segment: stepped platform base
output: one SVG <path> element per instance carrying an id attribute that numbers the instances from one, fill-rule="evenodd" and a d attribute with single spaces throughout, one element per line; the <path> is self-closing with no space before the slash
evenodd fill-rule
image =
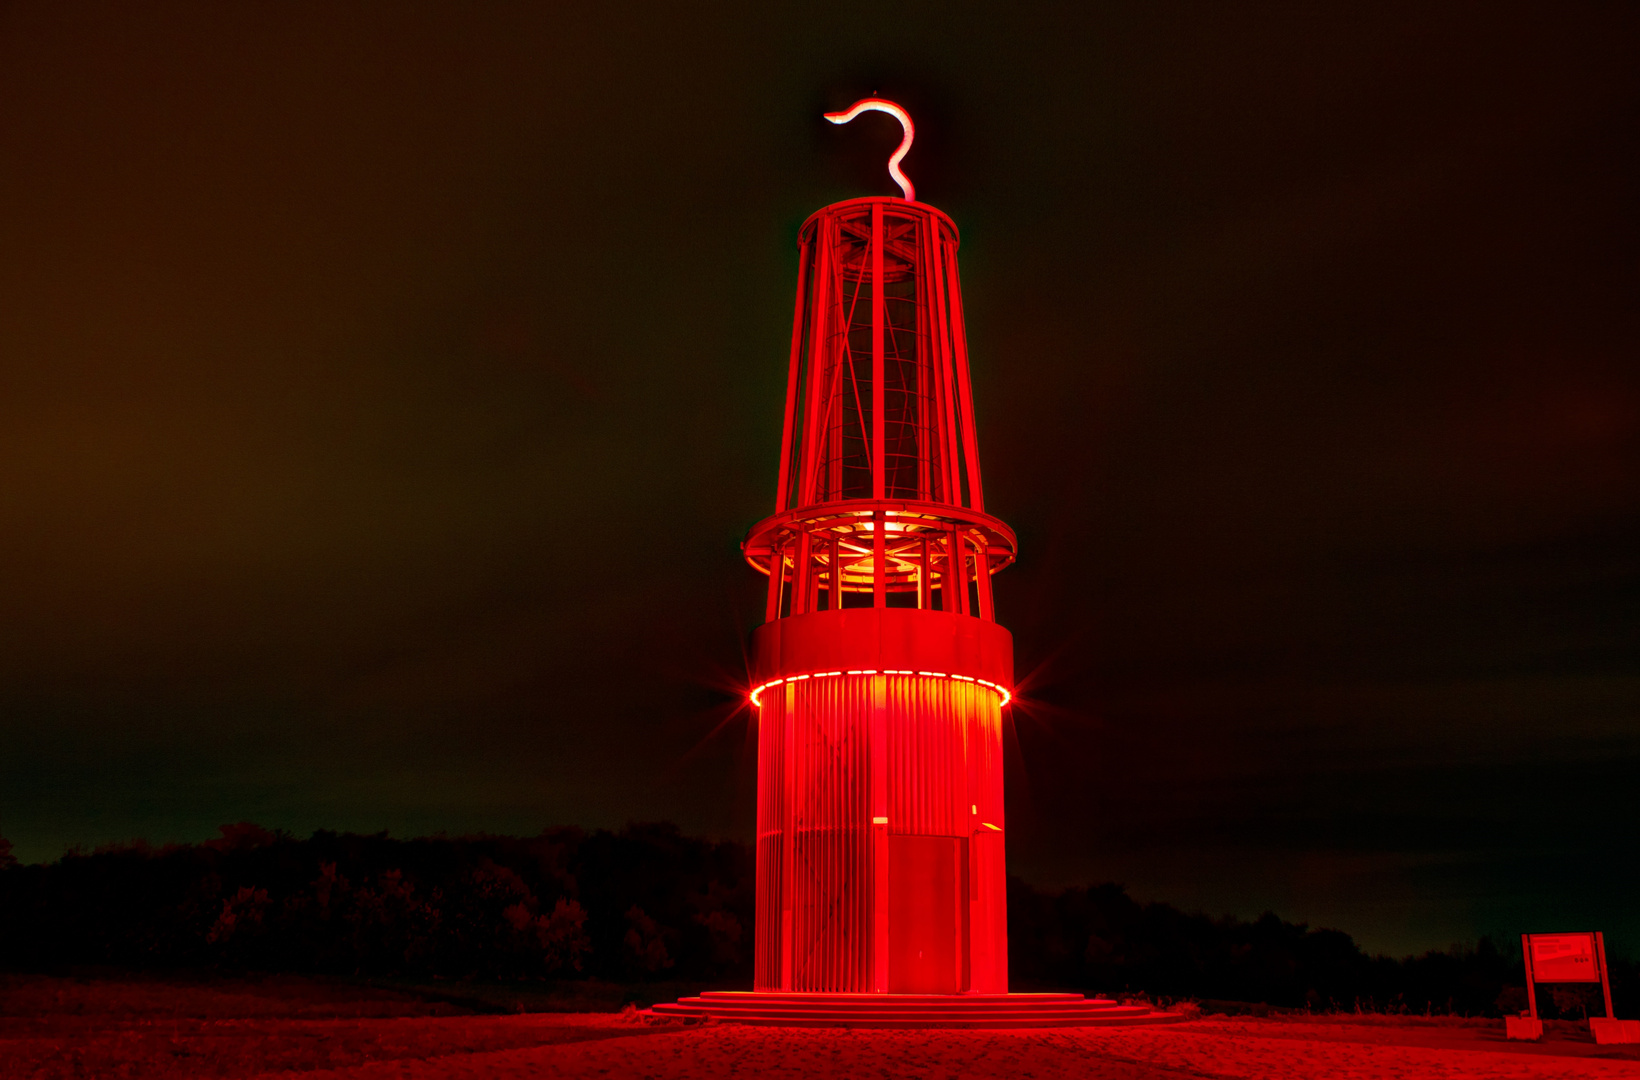
<path id="1" fill-rule="evenodd" d="M 845 994 L 715 991 L 652 1007 L 656 1015 L 774 1026 L 894 1028 L 1031 1028 L 1137 1025 L 1176 1022 L 1183 1017 L 1138 1005 L 1125 1005 L 1113 1000 L 1067 993 L 924 995 L 894 994 Z"/>

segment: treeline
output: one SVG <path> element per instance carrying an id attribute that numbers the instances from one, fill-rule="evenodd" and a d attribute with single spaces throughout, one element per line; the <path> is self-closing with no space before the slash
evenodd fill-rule
<path id="1" fill-rule="evenodd" d="M 631 825 L 619 831 L 551 828 L 534 837 L 469 836 L 409 839 L 319 832 L 304 840 L 241 822 L 202 844 L 153 847 L 140 842 L 72 853 L 50 864 L 18 865 L 0 839 L 0 968 L 38 971 L 90 966 L 148 969 L 208 968 L 424 978 L 675 980 L 751 985 L 755 863 L 747 845 L 686 837 L 670 824 Z M 1525 1008 L 1518 939 L 1399 959 L 1366 955 L 1346 933 L 1284 922 L 1271 914 L 1251 922 L 1186 913 L 1164 903 L 1137 903 L 1117 884 L 1045 893 L 1013 878 L 1009 883 L 1010 970 L 1015 989 L 1054 988 L 1296 1008 L 1493 1015 Z M 1597 995 L 1582 987 L 1543 992 L 1539 1005 L 1547 1016 L 1600 1013 Z M 1612 964 L 1619 1013 L 1636 975 L 1633 964 Z"/>
<path id="2" fill-rule="evenodd" d="M 305 840 L 245 823 L 221 827 L 219 838 L 195 845 L 150 846 L 141 842 L 72 853 L 53 863 L 0 868 L 0 966 L 33 971 L 93 964 L 135 969 L 221 967 L 250 970 L 373 975 L 509 978 L 597 976 L 615 980 L 732 978 L 750 972 L 754 868 L 746 846 L 687 838 L 672 825 L 634 825 L 617 832 L 551 828 L 534 837 L 473 836 L 408 839 L 320 831 Z"/>
<path id="3" fill-rule="evenodd" d="M 1203 1001 L 1259 1003 L 1294 1009 L 1492 1016 L 1516 1013 L 1527 1007 L 1519 937 L 1500 943 L 1484 937 L 1477 943 L 1400 959 L 1364 953 L 1347 933 L 1286 922 L 1269 913 L 1253 921 L 1186 913 L 1165 903 L 1137 903 L 1118 885 L 1075 888 L 1048 895 L 1012 878 L 1009 890 L 1010 977 L 1016 988 L 1069 987 Z M 1604 1011 L 1598 986 L 1539 987 L 1539 1013 L 1548 1018 L 1581 1019 Z M 1621 1016 L 1638 981 L 1635 963 L 1611 960 L 1614 1005 Z"/>

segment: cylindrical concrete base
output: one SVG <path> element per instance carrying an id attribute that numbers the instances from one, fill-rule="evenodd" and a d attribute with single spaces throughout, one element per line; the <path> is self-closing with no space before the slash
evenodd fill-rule
<path id="1" fill-rule="evenodd" d="M 754 986 L 766 992 L 937 994 L 1004 994 L 1007 988 L 1006 915 L 1001 710 L 1011 672 L 1011 638 L 993 623 L 949 613 L 910 609 L 845 609 L 783 619 L 760 630 L 755 642 L 759 678 L 758 921 Z"/>

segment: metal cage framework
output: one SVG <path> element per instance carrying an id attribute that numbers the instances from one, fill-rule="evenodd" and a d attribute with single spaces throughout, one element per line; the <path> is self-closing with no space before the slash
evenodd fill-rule
<path id="1" fill-rule="evenodd" d="M 770 577 L 766 619 L 853 606 L 933 608 L 995 620 L 989 576 L 1014 560 L 1017 542 L 1010 528 L 984 511 L 957 263 L 958 230 L 948 217 L 929 205 L 888 198 L 865 198 L 834 204 L 811 216 L 800 232 L 800 267 L 775 515 L 754 527 L 743 548 L 750 563 Z"/>
<path id="2" fill-rule="evenodd" d="M 995 621 L 990 576 L 1015 559 L 1017 542 L 1010 528 L 984 511 L 957 263 L 958 231 L 949 218 L 926 203 L 864 197 L 827 206 L 803 225 L 775 513 L 751 529 L 742 547 L 750 564 L 769 576 L 765 624 L 754 633 L 753 661 L 759 738 L 756 987 L 759 992 L 1006 994 L 1007 970 L 1001 723 L 1012 680 L 1012 638 Z"/>

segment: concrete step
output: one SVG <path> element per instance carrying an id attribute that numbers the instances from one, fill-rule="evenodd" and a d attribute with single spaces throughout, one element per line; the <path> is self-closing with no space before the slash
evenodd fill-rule
<path id="1" fill-rule="evenodd" d="M 768 1025 L 878 1027 L 959 1027 L 976 1028 L 1084 1026 L 1167 1023 L 1181 1018 L 1140 1005 L 1124 1005 L 1106 998 L 1090 999 L 1073 994 L 965 995 L 905 995 L 711 992 L 654 1007 L 653 1012 L 664 1016 L 711 1018 L 731 1022 Z"/>
<path id="2" fill-rule="evenodd" d="M 1011 1007 L 993 1004 L 946 1007 L 936 1003 L 884 1003 L 880 1005 L 849 1004 L 845 1005 L 811 1004 L 785 1002 L 757 1003 L 715 1003 L 686 998 L 678 1000 L 677 1007 L 726 1013 L 745 1011 L 803 1013 L 807 1012 L 876 1014 L 887 1009 L 898 1012 L 976 1015 L 1009 1015 L 1024 1012 L 1114 1015 L 1136 1015 L 1151 1011 L 1146 1006 L 1113 1004 L 1108 1006 L 1070 1003 L 1047 1005 L 1030 1004 Z"/>
<path id="3" fill-rule="evenodd" d="M 1117 1005 L 1117 1001 L 1101 997 L 1089 998 L 1075 993 L 957 994 L 898 994 L 706 991 L 699 995 L 698 999 L 713 1002 L 748 1001 L 762 1003 L 780 1001 L 803 1003 L 852 1003 L 875 1004 L 887 1001 L 898 1003 L 933 1003 L 938 1005 L 981 1003 L 999 1003 L 1010 1006 L 1032 1003 L 1049 1004 L 1066 1002 Z"/>

